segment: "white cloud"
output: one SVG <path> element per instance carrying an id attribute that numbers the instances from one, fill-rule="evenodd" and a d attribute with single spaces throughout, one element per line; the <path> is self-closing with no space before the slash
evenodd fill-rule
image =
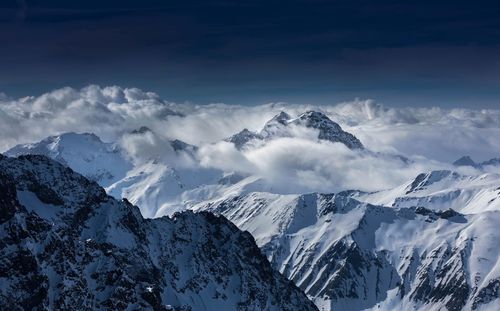
<path id="1" fill-rule="evenodd" d="M 203 166 L 217 168 L 227 171 L 233 171 L 261 176 L 271 184 L 276 192 L 285 193 L 300 193 L 317 191 L 322 192 L 334 192 L 347 189 L 358 189 L 366 191 L 372 191 L 389 188 L 398 185 L 422 172 L 434 169 L 452 168 L 451 166 L 421 158 L 415 158 L 413 163 L 409 165 L 392 156 L 376 154 L 366 151 L 353 151 L 339 143 L 322 142 L 299 138 L 280 138 L 239 152 L 231 145 L 227 143 L 213 144 L 202 148 L 201 159 Z"/>
<path id="2" fill-rule="evenodd" d="M 190 104 L 177 104 L 165 101 L 156 94 L 134 88 L 102 87 L 92 85 L 81 89 L 63 88 L 35 97 L 12 99 L 4 94 L 0 95 L 0 150 L 4 151 L 16 144 L 37 141 L 48 136 L 70 131 L 77 132 L 92 132 L 108 141 L 119 141 L 136 161 L 156 157 L 179 164 L 194 165 L 188 157 L 184 159 L 174 152 L 167 139 L 178 139 L 201 146 L 198 153 L 200 165 L 217 168 L 227 171 L 236 171 L 263 176 L 286 191 L 328 191 L 352 188 L 374 190 L 394 185 L 412 177 L 425 170 L 448 167 L 444 162 L 450 162 L 464 155 L 470 155 L 477 161 L 500 156 L 500 110 L 445 109 L 437 108 L 388 108 L 369 100 L 361 100 L 335 105 L 315 106 L 278 103 L 255 106 L 243 106 L 216 104 L 198 106 Z M 309 139 L 315 134 L 301 128 L 294 129 L 294 138 L 281 138 L 266 144 L 256 144 L 241 152 L 221 140 L 245 128 L 256 131 L 260 130 L 266 121 L 283 110 L 294 116 L 311 109 L 323 111 L 346 130 L 356 135 L 369 150 L 406 155 L 415 159 L 414 164 L 406 166 L 394 158 L 387 156 L 376 156 L 372 153 L 350 151 L 340 144 L 320 143 Z M 155 132 L 141 136 L 125 134 L 142 126 L 147 126 Z"/>
<path id="3" fill-rule="evenodd" d="M 244 154 L 237 150 L 232 143 L 222 141 L 214 144 L 203 144 L 198 151 L 198 155 L 200 163 L 204 167 L 220 169 L 224 171 L 230 172 L 234 171 L 249 174 L 257 173 L 257 169 L 252 162 L 247 159 Z"/>

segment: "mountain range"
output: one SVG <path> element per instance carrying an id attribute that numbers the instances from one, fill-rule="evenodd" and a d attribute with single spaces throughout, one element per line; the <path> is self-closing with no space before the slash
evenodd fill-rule
<path id="1" fill-rule="evenodd" d="M 467 159 L 453 163 L 457 169 L 466 164 L 477 171 L 473 174 L 460 173 L 450 168 L 424 172 L 396 187 L 372 192 L 348 189 L 334 193 L 285 193 L 276 190 L 270 182 L 261 176 L 206 167 L 199 165 L 186 166 L 154 156 L 139 162 L 117 142 L 105 143 L 93 134 L 66 133 L 45 139 L 37 143 L 19 145 L 6 152 L 2 161 L 9 187 L 17 191 L 16 213 L 40 213 L 41 221 L 63 223 L 65 236 L 77 230 L 67 221 L 80 212 L 73 210 L 54 216 L 46 211 L 67 204 L 66 197 L 59 195 L 49 209 L 43 200 L 29 193 L 34 191 L 24 179 L 28 171 L 44 181 L 40 193 L 58 193 L 65 182 L 56 179 L 70 175 L 92 185 L 100 199 L 86 197 L 77 203 L 85 205 L 86 200 L 116 206 L 116 214 L 127 208 L 133 209 L 134 229 L 126 229 L 128 224 L 113 222 L 106 241 L 118 248 L 124 257 L 130 255 L 112 237 L 125 235 L 132 245 L 141 250 L 141 257 L 123 264 L 131 267 L 141 260 L 153 263 L 154 271 L 158 266 L 159 258 L 171 252 L 183 254 L 184 248 L 156 231 L 180 230 L 193 253 L 183 256 L 204 258 L 188 267 L 174 268 L 201 271 L 207 287 L 180 293 L 176 292 L 181 281 L 164 276 L 162 282 L 172 284 L 176 298 L 156 292 L 154 296 L 178 308 L 190 306 L 196 311 L 203 304 L 224 308 L 241 298 L 221 285 L 233 281 L 221 281 L 215 264 L 200 262 L 221 259 L 217 256 L 225 253 L 229 237 L 240 234 L 240 230 L 249 232 L 247 245 L 255 242 L 264 256 L 258 264 L 268 266 L 266 274 L 277 280 L 283 275 L 294 283 L 321 310 L 392 310 L 396 309 L 441 310 L 495 310 L 500 302 L 500 250 L 496 242 L 500 236 L 496 227 L 500 222 L 500 175 L 482 171 L 483 166 L 499 164 L 493 160 L 472 166 Z M 347 132 L 321 112 L 308 111 L 293 118 L 284 111 L 270 120 L 257 133 L 245 129 L 224 140 L 238 150 L 244 150 L 253 144 L 266 144 L 280 138 L 299 136 L 304 139 L 343 145 L 354 152 L 376 154 L 367 149 L 358 138 Z M 271 297 L 260 299 L 260 304 L 245 296 L 249 310 L 272 310 L 261 301 L 268 299 L 281 310 L 296 310 L 301 306 L 308 308 L 295 287 L 275 281 L 276 288 L 260 288 L 259 297 L 269 293 Z M 178 140 L 170 140 L 168 145 L 176 154 L 196 162 L 198 147 Z M 253 275 L 261 273 L 251 263 L 244 267 L 233 264 L 226 273 L 258 283 Z M 214 257 L 209 259 L 195 253 L 204 252 L 199 243 L 209 244 L 216 249 Z M 149 128 L 144 127 L 127 134 L 131 137 L 154 134 Z M 150 242 L 140 245 L 129 235 L 141 235 L 140 240 L 153 235 L 156 243 Z M 389 155 L 404 166 L 410 161 L 402 155 Z M 75 234 L 79 241 L 100 239 L 82 233 Z M 140 288 L 159 288 L 146 277 Z M 278 288 L 289 293 L 288 298 L 279 299 L 275 294 Z M 85 221 L 86 233 L 102 230 Z M 235 255 L 246 251 L 239 245 L 229 246 Z M 158 243 L 172 245 L 173 250 L 158 250 Z M 147 305 L 148 301 L 136 295 L 134 303 Z M 90 269 L 79 262 L 70 261 L 69 266 L 77 265 L 81 269 Z M 58 164 L 43 157 L 23 156 L 28 154 L 37 154 L 56 160 Z M 237 269 L 248 271 L 252 276 L 240 276 Z M 210 298 L 204 293 L 214 289 L 217 294 Z M 75 189 L 87 193 L 89 189 L 76 185 Z M 103 214 L 102 208 L 94 206 L 95 214 Z M 213 229 L 213 221 L 226 229 Z M 224 303 L 212 297 L 227 297 Z M 109 301 L 110 297 L 103 294 L 102 302 Z M 3 201 L 15 202 L 15 195 Z M 62 295 L 49 293 L 48 303 L 52 303 L 52 295 Z M 47 167 L 57 167 L 55 175 Z M 96 288 L 84 288 L 88 292 L 95 292 Z M 100 184 L 109 196 L 101 189 L 94 182 Z M 189 275 L 197 281 L 200 276 Z M 161 287 L 169 292 L 171 287 Z"/>
<path id="2" fill-rule="evenodd" d="M 251 235 L 241 231 L 223 217 L 204 212 L 200 213 L 186 212 L 176 214 L 170 218 L 144 219 L 137 208 L 125 199 L 119 200 L 107 195 L 102 187 L 70 169 L 44 156 L 32 155 L 15 158 L 0 157 L 0 229 L 2 233 L 0 241 L 0 305 L 7 310 L 128 310 L 132 309 L 151 310 L 317 310 L 304 294 L 288 280 L 272 268 L 255 243 Z"/>

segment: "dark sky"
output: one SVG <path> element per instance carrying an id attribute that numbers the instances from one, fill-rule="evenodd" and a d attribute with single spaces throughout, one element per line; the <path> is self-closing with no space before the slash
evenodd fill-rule
<path id="1" fill-rule="evenodd" d="M 500 107 L 500 3 L 481 1 L 272 1 L 160 1 L 146 0 L 134 1 L 0 0 L 0 91 L 14 97 L 38 94 L 62 86 L 80 87 L 89 84 L 132 86 L 156 92 L 166 99 L 181 102 L 187 100 L 197 103 L 223 102 L 233 104 L 255 104 L 277 101 L 324 104 L 357 98 L 371 98 L 391 106 L 428 106 L 490 108 Z"/>

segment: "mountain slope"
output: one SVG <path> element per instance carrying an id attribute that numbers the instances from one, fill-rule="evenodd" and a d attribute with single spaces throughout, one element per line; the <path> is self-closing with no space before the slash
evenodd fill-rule
<path id="1" fill-rule="evenodd" d="M 5 155 L 14 157 L 20 155 L 35 154 L 47 156 L 70 168 L 92 180 L 98 182 L 108 193 L 116 198 L 127 197 L 132 203 L 140 206 L 142 214 L 146 217 L 153 217 L 159 209 L 172 206 L 170 214 L 179 209 L 182 201 L 181 194 L 190 189 L 194 189 L 205 184 L 215 184 L 224 175 L 220 171 L 198 167 L 194 169 L 175 166 L 155 158 L 148 161 L 134 162 L 128 154 L 118 144 L 104 143 L 96 135 L 85 133 L 80 134 L 72 133 L 67 133 L 57 136 L 52 136 L 36 143 L 19 145 L 7 151 Z M 196 147 L 185 143 L 179 140 L 166 141 L 175 153 L 181 157 L 185 157 L 192 160 L 196 151 Z M 154 135 L 151 130 L 146 127 L 142 127 L 128 134 L 136 136 L 148 134 Z"/>
<path id="2" fill-rule="evenodd" d="M 85 133 L 80 134 L 74 133 L 65 133 L 60 135 L 48 137 L 40 142 L 29 144 L 18 145 L 7 151 L 4 155 L 14 157 L 21 155 L 32 154 L 45 155 L 69 167 L 90 179 L 96 181 L 104 187 L 108 186 L 117 181 L 125 177 L 126 172 L 132 168 L 132 164 L 127 160 L 121 150 L 114 144 L 102 142 L 99 137 L 93 134 Z"/>
<path id="3" fill-rule="evenodd" d="M 0 285 L 0 305 L 6 309 L 54 309 L 77 310 L 113 309 L 186 310 L 316 310 L 315 306 L 289 281 L 273 270 L 248 233 L 242 232 L 224 218 L 205 213 L 187 212 L 152 220 L 142 218 L 138 208 L 125 201 L 118 201 L 107 195 L 102 188 L 66 167 L 43 156 L 22 156 L 16 159 L 0 156 Z"/>
<path id="4" fill-rule="evenodd" d="M 372 193 L 354 192 L 349 193 L 351 196 L 361 201 L 381 205 L 397 207 L 407 207 L 416 206 L 425 207 L 437 211 L 452 208 L 462 213 L 469 214 L 479 213 L 492 210 L 496 210 L 500 211 L 500 175 L 496 174 L 488 173 L 477 176 L 470 176 L 464 175 L 448 170 L 432 171 L 432 172 L 419 174 L 416 178 L 392 189 Z"/>
<path id="5" fill-rule="evenodd" d="M 407 309 L 432 310 L 445 309 L 452 310 L 490 308 L 500 301 L 500 291 L 496 288 L 500 282 L 500 249 L 495 241 L 500 237 L 496 227 L 500 221 L 500 211 L 485 212 L 475 215 L 462 215 L 452 210 L 434 211 L 424 208 L 392 208 L 362 203 L 344 194 L 275 195 L 267 193 L 252 192 L 244 195 L 232 196 L 196 206 L 195 210 L 207 210 L 224 215 L 242 229 L 250 232 L 273 265 L 277 269 L 303 289 L 321 310 L 362 310 L 366 309 L 381 310 Z"/>

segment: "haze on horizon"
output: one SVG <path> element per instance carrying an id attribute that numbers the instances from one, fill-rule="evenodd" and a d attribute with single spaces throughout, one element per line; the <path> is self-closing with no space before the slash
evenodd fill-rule
<path id="1" fill-rule="evenodd" d="M 281 1 L 185 1 L 181 2 L 152 0 L 136 1 L 114 1 L 9 0 L 0 2 L 0 91 L 12 97 L 37 95 L 65 86 L 78 88 L 91 84 L 137 87 L 158 93 L 162 98 L 178 102 L 191 101 L 198 104 L 217 102 L 232 104 L 254 105 L 277 101 L 299 104 L 330 104 L 361 98 L 369 98 L 393 107 L 420 106 L 460 107 L 475 109 L 499 107 L 500 83 L 500 5 L 492 1 L 461 2 L 453 1 L 408 1 L 401 3 L 394 1 L 288 1 L 285 6 Z"/>

